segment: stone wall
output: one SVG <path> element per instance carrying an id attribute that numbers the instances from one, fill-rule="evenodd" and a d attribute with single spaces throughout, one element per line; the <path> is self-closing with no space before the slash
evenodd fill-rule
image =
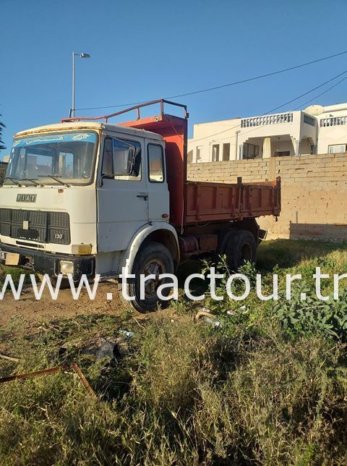
<path id="1" fill-rule="evenodd" d="M 268 230 L 268 238 L 318 239 L 340 241 L 347 241 L 347 154 L 336 154 L 307 155 L 298 157 L 276 157 L 265 160 L 260 159 L 236 161 L 192 164 L 188 164 L 188 179 L 198 181 L 235 182 L 237 177 L 241 176 L 244 181 L 263 181 L 275 179 L 278 175 L 282 178 L 282 212 L 277 222 L 272 218 L 262 217 L 259 221 L 261 227 Z"/>

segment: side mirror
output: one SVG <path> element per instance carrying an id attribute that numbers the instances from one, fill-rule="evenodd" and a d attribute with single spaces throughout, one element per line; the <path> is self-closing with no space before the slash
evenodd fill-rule
<path id="1" fill-rule="evenodd" d="M 137 152 L 135 147 L 131 146 L 129 148 L 128 155 L 128 159 L 127 172 L 128 176 L 136 176 L 138 175 L 137 158 Z"/>

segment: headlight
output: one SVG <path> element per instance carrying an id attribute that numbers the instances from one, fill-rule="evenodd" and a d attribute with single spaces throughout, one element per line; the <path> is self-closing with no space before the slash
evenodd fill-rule
<path id="1" fill-rule="evenodd" d="M 68 261 L 62 260 L 60 262 L 60 273 L 64 275 L 73 274 L 74 272 L 74 265 L 72 261 Z"/>

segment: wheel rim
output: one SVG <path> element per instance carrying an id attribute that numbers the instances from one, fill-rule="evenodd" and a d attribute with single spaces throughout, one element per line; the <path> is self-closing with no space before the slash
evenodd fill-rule
<path id="1" fill-rule="evenodd" d="M 165 265 L 161 260 L 157 259 L 152 259 L 145 264 L 141 271 L 142 274 L 146 277 L 149 275 L 155 275 L 155 278 L 150 279 L 145 282 L 145 299 L 149 299 L 157 296 L 156 292 L 158 288 L 164 281 L 159 279 L 159 276 L 165 272 Z"/>

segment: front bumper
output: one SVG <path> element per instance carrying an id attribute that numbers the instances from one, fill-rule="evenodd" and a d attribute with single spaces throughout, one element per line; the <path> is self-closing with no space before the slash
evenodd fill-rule
<path id="1" fill-rule="evenodd" d="M 0 262 L 6 263 L 6 253 L 12 253 L 19 254 L 18 266 L 28 268 L 39 273 L 48 274 L 51 278 L 60 274 L 60 261 L 69 261 L 73 263 L 73 271 L 72 275 L 74 280 L 79 280 L 82 275 L 92 278 L 95 274 L 95 256 L 91 255 L 85 256 L 77 256 L 62 254 L 57 254 L 44 251 L 35 250 L 22 247 L 6 245 L 7 244 L 0 243 Z"/>

